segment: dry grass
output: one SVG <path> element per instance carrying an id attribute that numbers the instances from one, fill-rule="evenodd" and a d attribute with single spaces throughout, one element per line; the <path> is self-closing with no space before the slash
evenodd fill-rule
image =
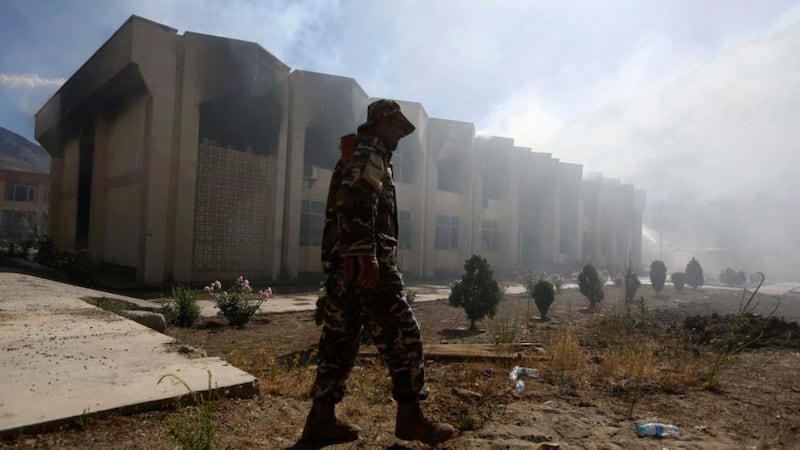
<path id="1" fill-rule="evenodd" d="M 548 367 L 562 373 L 570 371 L 577 371 L 586 365 L 586 352 L 581 346 L 576 332 L 571 326 L 554 331 L 548 340 L 547 347 L 552 354 L 552 358 L 549 362 Z"/>
<path id="2" fill-rule="evenodd" d="M 658 375 L 659 371 L 659 364 L 656 356 L 656 352 L 659 346 L 654 340 L 648 340 L 641 342 L 632 342 L 625 346 L 607 348 L 602 354 L 602 358 L 599 370 L 599 375 L 613 379 L 636 378 L 641 379 L 648 378 L 652 378 Z"/>
<path id="3" fill-rule="evenodd" d="M 307 353 L 301 352 L 295 353 L 293 357 L 287 360 L 280 360 L 270 355 L 265 347 L 255 351 L 247 352 L 241 352 L 236 349 L 230 349 L 224 358 L 233 365 L 252 374 L 258 378 L 262 392 L 269 395 L 278 395 L 299 398 L 307 397 L 314 379 L 315 366 L 309 365 L 309 361 L 314 361 L 316 357 L 316 352 Z"/>

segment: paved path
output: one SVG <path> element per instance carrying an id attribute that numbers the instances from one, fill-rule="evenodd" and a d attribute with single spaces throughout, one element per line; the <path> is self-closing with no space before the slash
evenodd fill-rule
<path id="1" fill-rule="evenodd" d="M 280 313 L 306 311 L 315 310 L 318 292 L 311 292 L 287 294 L 282 294 L 278 292 L 261 306 L 258 313 Z M 443 285 L 420 284 L 407 285 L 407 289 L 414 289 L 417 293 L 415 302 L 426 302 L 447 299 L 450 292 L 449 286 Z M 201 307 L 201 317 L 216 317 L 219 311 L 213 300 L 206 300 L 200 299 L 197 304 Z M 155 311 L 166 300 L 141 300 L 137 303 L 138 307 Z M 511 285 L 505 291 L 509 294 L 517 294 L 525 292 L 521 285 Z"/>
<path id="2" fill-rule="evenodd" d="M 15 430 L 45 428 L 76 421 L 82 414 L 113 410 L 138 410 L 159 406 L 187 393 L 186 387 L 169 380 L 156 384 L 164 374 L 175 374 L 187 383 L 192 390 L 201 391 L 208 389 L 208 370 L 214 387 L 235 391 L 244 396 L 251 395 L 257 390 L 255 378 L 216 357 L 190 358 L 182 354 L 172 338 L 84 302 L 84 297 L 111 297 L 129 301 L 133 299 L 16 273 L 0 272 L 0 435 L 12 434 Z"/>

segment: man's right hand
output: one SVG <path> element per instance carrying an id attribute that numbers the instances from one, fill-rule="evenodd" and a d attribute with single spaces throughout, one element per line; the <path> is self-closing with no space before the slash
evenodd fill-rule
<path id="1" fill-rule="evenodd" d="M 347 282 L 353 282 L 357 281 L 360 287 L 365 288 L 374 288 L 377 284 L 379 276 L 379 267 L 378 262 L 375 256 L 347 256 L 344 260 L 344 280 Z M 359 278 L 356 281 L 356 272 Z"/>

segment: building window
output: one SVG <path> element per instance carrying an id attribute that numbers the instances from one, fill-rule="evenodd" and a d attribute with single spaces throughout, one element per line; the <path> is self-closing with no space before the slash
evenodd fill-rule
<path id="1" fill-rule="evenodd" d="M 398 232 L 399 240 L 398 244 L 400 248 L 405 249 L 411 249 L 411 213 L 408 211 L 398 211 L 398 225 L 399 229 Z"/>
<path id="2" fill-rule="evenodd" d="M 301 204 L 301 218 L 300 241 L 300 246 L 310 246 L 321 245 L 323 231 L 325 219 L 325 210 L 326 206 L 325 202 L 309 200 L 303 200 Z"/>
<path id="3" fill-rule="evenodd" d="M 458 238 L 459 218 L 454 216 L 437 216 L 436 225 L 436 249 L 453 249 L 458 248 Z"/>
<path id="4" fill-rule="evenodd" d="M 498 222 L 494 221 L 488 221 L 484 220 L 482 223 L 482 241 L 484 248 L 490 251 L 496 251 L 498 247 L 497 245 L 498 227 Z"/>
<path id="5" fill-rule="evenodd" d="M 36 187 L 28 185 L 21 185 L 9 184 L 6 189 L 5 200 L 12 201 L 19 201 L 32 202 L 36 201 Z"/>
<path id="6" fill-rule="evenodd" d="M 23 211 L 3 210 L 0 222 L 0 235 L 3 239 L 14 240 L 22 240 L 33 236 L 38 232 L 37 228 L 36 213 Z"/>

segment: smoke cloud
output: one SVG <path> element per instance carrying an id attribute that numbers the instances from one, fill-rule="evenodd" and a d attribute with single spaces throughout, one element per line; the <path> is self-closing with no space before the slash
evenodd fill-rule
<path id="1" fill-rule="evenodd" d="M 59 87 L 67 80 L 64 78 L 48 78 L 35 74 L 14 74 L 0 73 L 0 86 L 15 89 L 30 89 Z"/>
<path id="2" fill-rule="evenodd" d="M 800 125 L 800 75 L 800 23 L 796 23 L 780 33 L 734 46 L 688 72 L 660 85 L 622 96 L 622 100 L 554 130 L 552 115 L 533 107 L 513 116 L 505 133 L 512 136 L 521 136 L 536 148 L 582 163 L 588 168 L 621 178 L 648 191 L 647 225 L 678 261 L 694 253 L 706 256 L 713 275 L 729 263 L 751 271 L 762 270 L 774 277 L 800 279 L 797 267 L 800 237 L 796 231 L 800 215 L 796 203 L 796 193 L 800 191 L 800 141 L 796 138 Z M 640 84 L 623 74 L 617 86 L 633 86 Z M 648 65 L 632 64 L 629 69 L 635 73 Z"/>

